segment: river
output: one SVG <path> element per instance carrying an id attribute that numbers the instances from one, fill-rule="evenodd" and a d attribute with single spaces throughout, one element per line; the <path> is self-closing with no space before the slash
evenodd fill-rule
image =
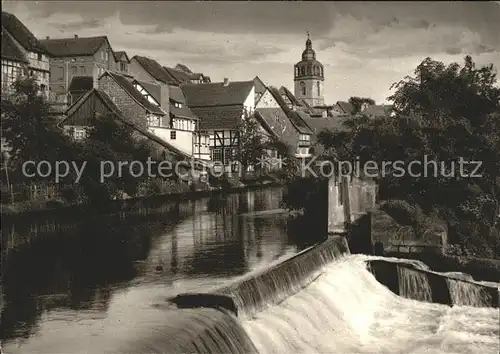
<path id="1" fill-rule="evenodd" d="M 164 304 L 166 298 L 179 293 L 212 287 L 248 273 L 305 248 L 310 242 L 298 240 L 294 228 L 287 227 L 287 214 L 276 212 L 283 193 L 283 188 L 270 188 L 176 203 L 157 212 L 130 216 L 125 215 L 84 218 L 75 222 L 52 221 L 20 222 L 4 226 L 2 230 L 2 248 L 10 248 L 2 263 L 1 301 L 2 305 L 0 338 L 7 353 L 57 352 L 58 348 L 84 348 L 92 337 L 112 333 L 114 326 L 134 322 L 141 314 Z M 15 240 L 25 238 L 25 243 L 12 248 Z"/>

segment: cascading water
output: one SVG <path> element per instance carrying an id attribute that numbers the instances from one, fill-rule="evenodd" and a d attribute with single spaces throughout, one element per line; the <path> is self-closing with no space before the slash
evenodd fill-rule
<path id="1" fill-rule="evenodd" d="M 126 312 L 110 313 L 102 321 L 102 328 L 83 332 L 90 335 L 82 340 L 79 330 L 70 331 L 55 342 L 35 341 L 25 345 L 19 353 L 111 353 L 115 354 L 136 353 L 237 353 L 278 353 L 315 353 L 367 353 L 429 354 L 466 353 L 498 354 L 500 330 L 498 324 L 500 320 L 498 309 L 466 306 L 447 306 L 398 296 L 380 283 L 368 269 L 371 260 L 384 258 L 350 254 L 344 238 L 332 239 L 283 262 L 212 292 L 212 299 L 232 298 L 238 314 L 230 313 L 222 300 L 217 308 L 198 308 L 178 309 L 172 304 L 161 303 L 157 307 L 146 306 L 132 318 Z M 429 300 L 429 282 L 413 273 L 424 272 L 424 267 L 416 263 L 409 268 L 397 263 L 398 268 L 406 268 L 399 273 L 400 292 L 409 296 Z M 448 282 L 455 303 L 470 303 L 475 292 L 458 280 Z M 87 326 L 84 318 L 73 322 L 81 326 Z M 404 263 L 402 259 L 391 262 Z M 211 298 L 202 294 L 200 298 Z M 427 288 L 420 292 L 419 287 Z M 135 296 L 128 293 L 122 296 Z"/>
<path id="2" fill-rule="evenodd" d="M 453 279 L 449 278 L 446 279 L 452 300 L 453 304 L 461 306 L 465 306 L 484 307 L 488 306 L 491 302 L 491 295 L 485 291 L 484 287 L 470 282 L 466 282 L 458 279 Z"/>
<path id="3" fill-rule="evenodd" d="M 399 295 L 407 298 L 422 301 L 432 302 L 432 294 L 430 285 L 426 274 L 421 272 L 416 271 L 408 268 L 404 266 L 397 266 L 399 281 Z"/>
<path id="4" fill-rule="evenodd" d="M 253 319 L 245 320 L 243 324 L 259 353 L 440 353 L 498 353 L 499 319 L 498 309 L 490 308 L 454 307 L 406 299 L 396 295 L 380 284 L 366 268 L 362 257 L 352 256 L 327 266 L 326 273 L 305 289 L 287 299 L 277 306 L 272 307 L 256 315 Z"/>

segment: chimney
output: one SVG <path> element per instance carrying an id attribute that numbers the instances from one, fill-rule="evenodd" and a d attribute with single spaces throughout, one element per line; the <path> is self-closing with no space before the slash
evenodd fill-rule
<path id="1" fill-rule="evenodd" d="M 226 87 L 229 85 L 229 79 L 228 78 L 224 78 L 224 81 L 223 86 Z"/>
<path id="2" fill-rule="evenodd" d="M 74 36 L 75 39 L 79 37 L 78 36 L 76 33 Z"/>
<path id="3" fill-rule="evenodd" d="M 50 38 L 50 36 L 46 36 L 46 40 L 49 40 Z"/>

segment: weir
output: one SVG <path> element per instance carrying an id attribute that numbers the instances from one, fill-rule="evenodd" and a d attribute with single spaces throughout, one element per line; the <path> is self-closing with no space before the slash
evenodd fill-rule
<path id="1" fill-rule="evenodd" d="M 354 242 L 346 237 L 347 225 L 368 210 L 367 203 L 360 203 L 355 191 L 349 189 L 349 181 L 345 180 L 343 186 L 334 181 L 329 184 L 329 191 L 339 194 L 344 193 L 342 206 L 330 193 L 329 213 L 335 217 L 329 219 L 329 239 L 263 271 L 249 275 L 232 283 L 201 294 L 181 294 L 169 300 L 180 309 L 179 317 L 188 312 L 193 324 L 186 323 L 190 336 L 171 336 L 171 342 L 163 352 L 232 353 L 252 352 L 265 353 L 295 353 L 314 352 L 343 353 L 401 352 L 466 353 L 477 351 L 498 354 L 499 319 L 498 308 L 498 292 L 494 286 L 473 281 L 464 276 L 455 276 L 431 271 L 426 265 L 419 261 L 350 254 L 349 246 Z M 356 188 L 365 199 L 374 203 L 374 199 L 359 182 Z M 219 314 L 216 320 L 205 323 L 207 310 Z M 354 208 L 347 203 L 354 198 L 358 206 Z"/>

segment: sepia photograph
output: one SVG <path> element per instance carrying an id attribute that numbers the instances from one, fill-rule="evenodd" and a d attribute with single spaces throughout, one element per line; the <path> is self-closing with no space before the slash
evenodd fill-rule
<path id="1" fill-rule="evenodd" d="M 1 49 L 0 354 L 471 354 L 500 354 L 500 34 L 500 1 L 40 1 L 2 0 Z"/>

